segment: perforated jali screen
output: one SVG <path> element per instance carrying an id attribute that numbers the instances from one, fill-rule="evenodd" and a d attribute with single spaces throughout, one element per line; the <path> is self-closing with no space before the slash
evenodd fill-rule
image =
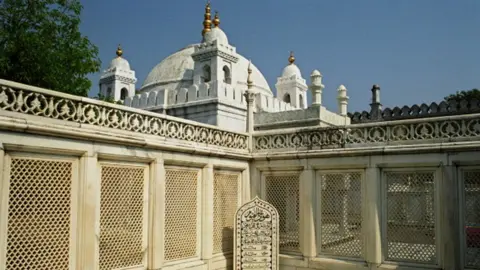
<path id="1" fill-rule="evenodd" d="M 223 253 L 232 252 L 233 248 L 233 229 L 235 214 L 238 204 L 238 189 L 239 173 L 219 172 L 214 172 L 214 220 L 213 225 L 214 229 L 213 238 L 213 253 Z"/>
<path id="2" fill-rule="evenodd" d="M 387 260 L 398 261 L 408 261 L 422 263 L 435 263 L 437 259 L 435 224 L 435 204 L 434 195 L 435 183 L 434 185 L 435 176 L 434 172 L 398 171 L 400 172 L 386 172 L 385 174 L 387 185 L 387 215 L 386 224 Z"/>
<path id="3" fill-rule="evenodd" d="M 197 216 L 198 206 L 198 198 L 197 194 L 198 186 L 198 178 L 199 170 L 193 170 L 186 168 L 166 167 L 165 198 L 165 250 L 164 255 L 166 261 L 183 259 L 193 257 L 197 255 L 197 226 L 198 220 Z"/>
<path id="4" fill-rule="evenodd" d="M 69 269 L 70 234 L 71 212 L 71 189 L 73 173 L 73 163 L 69 161 L 12 157 L 10 171 L 10 183 L 9 194 L 6 269 L 13 270 L 26 269 Z"/>
<path id="5" fill-rule="evenodd" d="M 480 269 L 480 169 L 470 169 L 463 171 L 464 191 L 464 200 L 463 204 L 464 210 L 465 249 L 464 251 L 465 265 L 474 269 Z"/>
<path id="6" fill-rule="evenodd" d="M 355 257 L 360 257 L 362 254 L 362 214 L 361 173 L 355 172 L 335 173 L 322 173 L 320 178 L 321 184 L 321 246 L 320 253 L 340 256 Z"/>
<path id="7" fill-rule="evenodd" d="M 100 202 L 100 232 L 99 265 L 101 270 L 106 270 L 124 268 L 143 265 L 143 259 L 144 255 L 142 250 L 143 238 L 144 195 L 145 175 L 145 168 L 141 167 L 113 165 L 101 165 Z"/>
<path id="8" fill-rule="evenodd" d="M 280 250 L 282 252 L 294 251 L 295 252 L 299 250 L 299 174 L 289 174 L 287 173 L 283 175 L 265 175 L 265 190 L 266 200 L 276 208 L 279 214 Z"/>

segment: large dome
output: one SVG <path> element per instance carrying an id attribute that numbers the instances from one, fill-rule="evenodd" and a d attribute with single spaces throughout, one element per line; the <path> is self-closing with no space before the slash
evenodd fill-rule
<path id="1" fill-rule="evenodd" d="M 184 82 L 189 82 L 193 83 L 193 76 L 194 62 L 191 56 L 194 52 L 195 48 L 198 44 L 193 44 L 182 49 L 164 59 L 152 69 L 143 83 L 141 91 L 152 89 L 156 86 L 168 85 L 168 84 Z M 273 97 L 273 95 L 266 80 L 260 71 L 252 64 L 252 80 L 255 88 L 265 94 Z M 237 78 L 240 85 L 246 85 L 247 77 L 248 73 L 247 72 L 249 61 L 241 55 L 238 55 L 239 59 L 237 63 L 236 71 L 240 72 Z"/>

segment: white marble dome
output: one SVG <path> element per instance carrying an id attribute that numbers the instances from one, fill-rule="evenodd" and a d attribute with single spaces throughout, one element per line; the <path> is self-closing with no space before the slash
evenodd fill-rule
<path id="1" fill-rule="evenodd" d="M 160 86 L 165 86 L 175 84 L 184 86 L 186 82 L 193 83 L 193 76 L 194 62 L 191 56 L 195 52 L 195 47 L 200 44 L 194 44 L 186 47 L 167 57 L 153 68 L 148 75 L 145 80 L 140 91 L 149 91 Z M 257 91 L 261 91 L 264 95 L 273 96 L 272 92 L 263 74 L 252 64 L 252 79 L 254 87 Z M 246 88 L 247 72 L 249 62 L 245 57 L 238 55 L 239 59 L 236 66 L 235 71 L 239 71 L 237 83 Z"/>
<path id="2" fill-rule="evenodd" d="M 218 44 L 227 45 L 229 45 L 227 36 L 221 28 L 217 27 L 214 28 L 210 31 L 205 33 L 204 40 L 205 43 L 211 43 L 217 40 Z"/>
<path id="3" fill-rule="evenodd" d="M 130 70 L 130 66 L 128 61 L 125 59 L 119 56 L 118 56 L 111 61 L 108 69 L 111 70 L 111 69 L 115 69 L 127 71 Z"/>
<path id="4" fill-rule="evenodd" d="M 287 77 L 289 78 L 295 75 L 299 78 L 301 78 L 301 73 L 299 68 L 293 63 L 288 65 L 283 69 L 282 76 L 283 77 Z"/>

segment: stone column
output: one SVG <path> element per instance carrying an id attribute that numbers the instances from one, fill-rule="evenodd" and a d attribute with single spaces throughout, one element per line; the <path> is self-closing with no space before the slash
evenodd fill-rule
<path id="1" fill-rule="evenodd" d="M 81 262 L 76 262 L 80 269 L 95 269 L 97 260 L 96 253 L 99 246 L 98 237 L 98 232 L 96 232 L 96 223 L 100 221 L 96 220 L 97 217 L 97 209 L 99 208 L 100 188 L 101 172 L 99 171 L 97 154 L 87 153 L 81 158 L 79 191 L 80 201 L 79 209 L 84 215 L 79 215 L 80 223 L 82 227 L 82 234 L 78 239 L 80 243 L 76 246 L 82 247 L 79 251 L 79 253 L 83 253 L 80 257 Z"/>
<path id="2" fill-rule="evenodd" d="M 202 173 L 202 217 L 201 224 L 202 222 L 201 233 L 201 254 L 203 260 L 207 261 L 211 259 L 213 255 L 213 223 L 214 193 L 214 169 L 212 164 L 208 164 L 203 168 Z"/>
<path id="3" fill-rule="evenodd" d="M 441 253 L 437 255 L 442 258 L 443 264 L 443 269 L 453 270 L 456 269 L 462 269 L 461 254 L 460 255 L 462 242 L 459 236 L 460 229 L 458 224 L 461 224 L 460 219 L 459 211 L 461 203 L 458 194 L 458 182 L 461 178 L 457 173 L 457 168 L 453 165 L 448 166 L 443 166 L 437 178 L 440 182 L 439 189 L 441 201 L 436 203 L 442 210 L 441 223 L 436 225 L 437 228 L 441 225 L 442 231 L 437 237 L 440 237 L 442 245 L 440 249 Z"/>
<path id="4" fill-rule="evenodd" d="M 166 174 L 163 159 L 157 158 L 151 165 L 151 177 L 150 181 L 151 185 L 150 201 L 151 205 L 151 219 L 152 226 L 149 232 L 149 242 L 150 248 L 149 253 L 150 253 L 148 265 L 149 269 L 158 269 L 162 267 L 164 260 L 164 231 L 165 209 L 165 181 Z"/>
<path id="5" fill-rule="evenodd" d="M 315 170 L 311 168 L 307 168 L 301 173 L 300 180 L 300 222 L 299 235 L 300 249 L 304 257 L 308 257 L 311 258 L 316 257 L 317 254 L 316 247 L 315 214 L 314 207 L 315 203 L 314 199 L 315 191 L 314 187 L 315 175 Z"/>
<path id="6" fill-rule="evenodd" d="M 0 141 L 0 267 L 2 267 L 6 264 L 7 238 L 8 213 L 8 187 L 9 181 L 5 178 L 8 178 L 7 171 L 5 171 L 6 166 L 6 162 L 5 153 L 3 147 L 3 145 Z"/>
<path id="7" fill-rule="evenodd" d="M 322 83 L 322 76 L 321 74 L 318 70 L 314 70 L 310 76 L 311 80 L 310 90 L 312 91 L 312 106 L 320 106 L 322 103 L 322 90 L 324 89 L 324 85 Z"/>
<path id="8" fill-rule="evenodd" d="M 376 265 L 380 265 L 382 261 L 382 244 L 381 231 L 382 213 L 381 196 L 382 192 L 381 187 L 381 175 L 380 170 L 376 167 L 368 167 L 366 171 L 364 194 L 362 204 L 365 211 L 363 211 L 364 219 L 362 223 L 362 232 L 366 234 L 364 246 L 363 248 L 366 261 L 370 264 Z"/>

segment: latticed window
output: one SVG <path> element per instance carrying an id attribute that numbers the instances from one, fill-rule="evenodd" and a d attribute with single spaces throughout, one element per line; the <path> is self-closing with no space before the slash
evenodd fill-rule
<path id="1" fill-rule="evenodd" d="M 165 256 L 165 260 L 168 261 L 183 259 L 194 257 L 198 255 L 198 229 L 197 225 L 199 220 L 198 216 L 199 202 L 198 190 L 199 184 L 198 178 L 199 174 L 199 170 L 193 170 L 188 168 L 170 167 L 166 167 L 165 190 Z"/>
<path id="2" fill-rule="evenodd" d="M 99 251 L 99 268 L 102 270 L 121 269 L 144 265 L 144 233 L 146 209 L 146 203 L 144 205 L 146 176 L 146 168 L 142 167 L 104 164 L 101 168 L 100 195 L 100 228 Z"/>
<path id="3" fill-rule="evenodd" d="M 7 244 L 6 269 L 16 270 L 21 269 L 69 269 L 70 247 L 70 236 L 72 189 L 73 161 L 38 159 L 18 157 L 12 157 L 10 166 Z"/>
<path id="4" fill-rule="evenodd" d="M 214 216 L 213 225 L 214 229 L 213 234 L 213 254 L 233 252 L 233 227 L 235 218 L 235 214 L 238 206 L 238 194 L 239 196 L 238 187 L 240 174 L 231 172 L 221 172 L 219 171 L 214 173 Z"/>
<path id="5" fill-rule="evenodd" d="M 299 250 L 299 173 L 284 173 L 282 174 L 277 174 L 265 175 L 265 199 L 277 209 L 279 215 L 280 247 L 280 251 L 283 252 L 293 251 L 295 252 Z"/>
<path id="6" fill-rule="evenodd" d="M 464 183 L 463 192 L 464 221 L 465 241 L 465 251 L 464 255 L 465 259 L 465 265 L 476 269 L 480 269 L 480 169 L 468 169 L 463 171 L 463 185 Z"/>
<path id="7" fill-rule="evenodd" d="M 386 196 L 387 204 L 385 225 L 387 250 L 386 259 L 394 261 L 408 261 L 422 263 L 436 263 L 437 258 L 436 253 L 435 202 L 434 198 L 435 190 L 435 172 L 409 171 L 388 171 L 384 174 L 387 185 Z"/>
<path id="8" fill-rule="evenodd" d="M 362 256 L 362 205 L 361 180 L 362 174 L 359 172 L 328 172 L 320 174 L 321 196 L 321 226 L 320 230 L 321 240 L 320 254 L 329 254 L 337 256 L 358 257 Z"/>

